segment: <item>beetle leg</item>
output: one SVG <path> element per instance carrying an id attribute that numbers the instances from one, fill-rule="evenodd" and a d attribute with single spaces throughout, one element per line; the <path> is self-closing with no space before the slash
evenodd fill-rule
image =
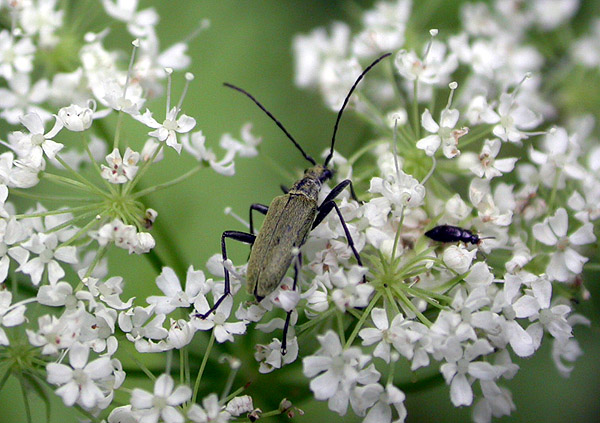
<path id="1" fill-rule="evenodd" d="M 252 245 L 257 237 L 253 234 L 236 231 L 226 231 L 222 233 L 221 240 L 221 245 L 223 261 L 227 260 L 226 241 L 225 243 L 226 238 L 229 238 Z M 203 314 L 196 314 L 197 317 L 204 319 L 210 314 L 215 311 L 222 302 L 231 292 L 229 272 L 224 265 L 224 275 L 225 279 L 224 284 L 224 290 L 223 294 L 207 312 Z"/>
<path id="2" fill-rule="evenodd" d="M 363 205 L 363 202 L 358 199 L 354 190 L 351 180 L 347 179 L 341 182 L 333 188 L 323 201 L 323 204 L 336 198 L 346 186 L 350 185 L 350 192 L 353 199 Z"/>
<path id="3" fill-rule="evenodd" d="M 336 203 L 332 200 L 321 204 L 318 209 L 318 214 L 313 225 L 313 229 L 330 213 L 332 209 L 335 209 L 337 213 L 345 233 L 346 238 L 349 245 L 359 265 L 363 267 L 363 265 L 358 252 L 356 249 L 352 238 L 346 223 L 340 210 Z M 363 283 L 366 283 L 366 278 L 363 274 Z"/>
<path id="4" fill-rule="evenodd" d="M 280 188 L 284 194 L 287 194 L 289 192 L 289 188 L 282 184 L 281 183 Z"/>
<path id="5" fill-rule="evenodd" d="M 257 203 L 250 205 L 249 214 L 249 230 L 250 234 L 254 234 L 253 215 L 252 211 L 254 210 L 259 212 L 264 215 L 266 215 L 268 211 L 268 206 L 261 204 Z"/>
<path id="6" fill-rule="evenodd" d="M 292 310 L 287 312 L 286 320 L 283 328 L 283 332 L 281 348 L 281 354 L 284 355 L 286 354 L 287 346 L 287 335 L 290 323 L 291 316 Z M 300 268 L 302 261 L 302 255 L 300 251 L 296 258 L 294 266 L 294 274 L 293 291 L 295 291 L 297 287 L 298 276 Z"/>

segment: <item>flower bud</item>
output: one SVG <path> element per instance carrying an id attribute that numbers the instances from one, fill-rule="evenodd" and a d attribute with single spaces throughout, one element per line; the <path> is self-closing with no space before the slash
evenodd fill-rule
<path id="1" fill-rule="evenodd" d="M 63 124 L 65 128 L 71 131 L 80 132 L 86 130 L 91 126 L 93 119 L 93 111 L 88 107 L 83 107 L 73 104 L 69 105 L 71 106 L 61 108 L 58 112 L 58 117 Z"/>

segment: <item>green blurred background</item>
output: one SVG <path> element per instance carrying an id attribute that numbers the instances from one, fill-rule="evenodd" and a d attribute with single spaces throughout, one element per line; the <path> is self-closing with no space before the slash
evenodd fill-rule
<path id="1" fill-rule="evenodd" d="M 153 233 L 157 241 L 157 252 L 166 264 L 176 268 L 181 276 L 190 264 L 203 269 L 208 258 L 218 251 L 221 232 L 228 229 L 244 230 L 240 224 L 222 212 L 228 206 L 246 219 L 249 204 L 256 202 L 268 204 L 272 198 L 280 193 L 279 184 L 291 184 L 269 162 L 274 161 L 292 173 L 305 167 L 305 162 L 268 118 L 244 97 L 222 87 L 224 81 L 236 84 L 255 94 L 284 124 L 310 154 L 318 156 L 328 142 L 336 115 L 324 108 L 318 94 L 299 90 L 293 84 L 293 59 L 291 49 L 293 35 L 339 20 L 350 23 L 356 28 L 360 11 L 373 5 L 375 1 L 289 0 L 266 1 L 224 0 L 204 1 L 194 0 L 140 1 L 140 8 L 154 6 L 162 17 L 157 31 L 163 48 L 183 39 L 192 32 L 201 19 L 208 18 L 212 26 L 189 44 L 193 62 L 190 71 L 196 75 L 184 104 L 184 113 L 196 118 L 198 127 L 207 137 L 207 143 L 220 156 L 218 140 L 225 131 L 237 136 L 243 123 L 254 122 L 254 133 L 263 137 L 259 158 L 237 159 L 235 177 L 224 177 L 207 169 L 180 185 L 149 197 L 147 204 L 158 211 L 159 217 Z M 600 370 L 599 313 L 597 273 L 587 273 L 586 280 L 593 299 L 578 309 L 592 321 L 592 328 L 576 327 L 576 335 L 586 355 L 578 360 L 570 379 L 560 377 L 551 360 L 549 343 L 530 360 L 517 360 L 522 369 L 509 384 L 517 408 L 509 420 L 521 422 L 600 421 Z M 407 392 L 408 422 L 445 421 L 470 421 L 470 409 L 456 409 L 450 405 L 448 387 L 443 385 L 423 392 Z M 113 251 L 110 257 L 112 273 L 124 276 L 127 286 L 125 297 L 134 296 L 140 298 L 159 293 L 154 283 L 156 273 L 144 257 Z M 455 10 L 460 2 L 424 2 L 418 7 L 429 12 L 428 20 L 424 20 L 423 33 L 430 28 L 453 28 L 457 21 Z M 0 423 L 25 421 L 23 403 L 18 385 L 12 379 L 0 394 Z M 188 156 L 177 157 L 169 150 L 165 161 L 149 174 L 144 186 L 169 179 L 194 165 Z M 339 150 L 345 154 L 354 151 L 364 128 L 351 112 L 344 119 L 339 138 Z M 307 414 L 295 420 L 307 422 L 360 421 L 350 413 L 342 418 L 328 411 L 325 403 L 298 404 Z M 109 22 L 95 1 L 84 0 L 75 3 L 72 15 L 95 9 L 94 13 L 82 19 L 84 30 L 100 30 Z M 276 372 L 270 375 L 253 377 L 253 390 L 263 390 L 260 396 L 273 394 L 273 383 L 280 383 L 284 376 Z M 130 37 L 119 24 L 112 24 L 113 30 L 107 41 L 109 46 L 128 49 Z M 76 415 L 66 410 L 59 400 L 52 399 L 52 422 L 76 422 Z M 141 143 L 145 140 L 144 129 L 137 123 L 127 124 L 126 132 Z M 35 421 L 44 421 L 43 402 L 31 396 Z M 181 91 L 183 74 L 175 74 L 174 97 Z M 157 117 L 164 113 L 164 102 L 149 104 Z M 233 255 L 242 259 L 247 253 L 247 248 L 233 246 Z M 212 391 L 220 392 L 225 381 L 216 379 Z M 149 361 L 155 360 L 159 369 L 161 357 L 150 357 Z M 281 396 L 278 391 L 273 398 L 277 402 Z M 126 386 L 137 386 L 129 381 Z"/>

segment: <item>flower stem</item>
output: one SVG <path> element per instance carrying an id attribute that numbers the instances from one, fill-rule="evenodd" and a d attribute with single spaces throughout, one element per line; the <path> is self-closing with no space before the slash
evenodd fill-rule
<path id="1" fill-rule="evenodd" d="M 195 381 L 193 393 L 191 401 L 192 404 L 196 403 L 196 400 L 198 392 L 201 379 L 211 351 L 214 344 L 215 338 L 214 331 L 211 331 L 211 335 L 202 362 Z"/>
<path id="2" fill-rule="evenodd" d="M 93 191 L 102 196 L 107 196 L 107 194 L 99 188 L 92 184 L 83 176 L 78 172 L 77 172 L 70 166 L 57 154 L 55 157 L 58 162 L 76 179 L 85 185 L 89 187 Z"/>
<path id="3" fill-rule="evenodd" d="M 195 174 L 204 167 L 198 165 L 197 167 L 193 168 L 184 174 L 170 181 L 141 190 L 131 195 L 131 198 L 138 198 L 158 191 L 169 187 L 179 183 L 187 179 Z"/>
<path id="4" fill-rule="evenodd" d="M 370 302 L 368 306 L 363 312 L 363 313 L 346 342 L 345 349 L 349 348 L 352 344 L 358 333 L 364 324 L 371 311 L 380 299 L 382 295 L 379 291 L 373 298 Z"/>

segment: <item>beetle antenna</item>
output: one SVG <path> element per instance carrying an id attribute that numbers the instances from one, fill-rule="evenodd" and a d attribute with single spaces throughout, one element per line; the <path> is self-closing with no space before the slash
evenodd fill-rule
<path id="1" fill-rule="evenodd" d="M 341 108 L 338 113 L 333 132 L 331 146 L 329 154 L 326 159 L 323 166 L 326 167 L 333 156 L 333 152 L 337 130 L 344 110 L 348 103 L 351 96 L 358 84 L 367 73 L 376 65 L 382 60 L 387 57 L 391 55 L 391 53 L 386 53 L 377 59 L 373 62 L 361 73 L 352 86 L 347 95 L 343 103 Z"/>
<path id="2" fill-rule="evenodd" d="M 231 88 L 243 94 L 252 100 L 262 111 L 266 113 L 285 134 L 293 143 L 296 147 L 302 154 L 306 160 L 310 162 L 312 165 L 316 165 L 316 161 L 312 157 L 306 153 L 298 143 L 286 129 L 280 121 L 270 112 L 253 96 L 249 93 L 243 89 L 229 83 L 222 84 L 227 87 Z"/>

